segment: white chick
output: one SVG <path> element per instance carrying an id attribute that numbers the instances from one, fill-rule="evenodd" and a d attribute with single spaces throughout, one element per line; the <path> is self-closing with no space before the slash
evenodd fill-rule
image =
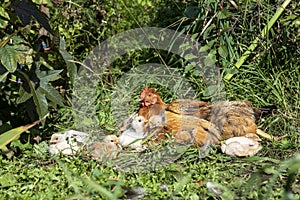
<path id="1" fill-rule="evenodd" d="M 145 136 L 145 123 L 147 122 L 145 118 L 142 116 L 137 116 L 132 122 L 131 127 L 122 133 L 120 137 L 119 135 L 119 143 L 123 146 L 127 146 L 134 149 L 139 150 L 143 149 L 141 141 Z"/>
<path id="2" fill-rule="evenodd" d="M 260 143 L 257 141 L 261 141 L 260 140 L 258 136 L 253 136 L 255 137 L 248 135 L 250 136 L 245 135 L 247 136 L 236 137 L 230 138 L 226 140 L 225 141 L 222 145 L 221 148 L 222 152 L 229 155 L 240 157 L 247 157 L 255 155 L 261 148 Z"/>
<path id="3" fill-rule="evenodd" d="M 84 144 L 87 140 L 89 135 L 86 133 L 73 130 L 69 130 L 64 133 L 64 134 L 67 140 L 77 140 L 75 141 L 79 144 L 78 145 Z"/>
<path id="4" fill-rule="evenodd" d="M 121 133 L 128 129 L 129 127 L 130 129 L 133 119 L 135 119 L 138 115 L 138 113 L 134 113 L 132 114 L 122 122 L 122 124 L 119 130 L 120 132 Z"/>
<path id="5" fill-rule="evenodd" d="M 90 155 L 95 159 L 103 157 L 111 157 L 116 155 L 117 151 L 120 147 L 118 140 L 118 138 L 114 135 L 106 135 L 102 142 L 94 142 L 88 145 L 87 149 Z"/>
<path id="6" fill-rule="evenodd" d="M 77 151 L 81 149 L 85 141 L 88 137 L 88 134 L 82 132 L 71 130 L 69 130 L 62 134 L 60 134 L 56 133 L 51 136 L 49 150 L 50 154 L 52 155 L 61 153 L 67 155 L 72 155 L 76 154 Z"/>

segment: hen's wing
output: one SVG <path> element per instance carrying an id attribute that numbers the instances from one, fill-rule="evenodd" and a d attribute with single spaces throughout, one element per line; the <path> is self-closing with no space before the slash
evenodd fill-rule
<path id="1" fill-rule="evenodd" d="M 167 106 L 166 110 L 177 114 L 184 115 L 189 115 L 204 119 L 206 119 L 208 116 L 210 111 L 208 107 L 209 105 L 209 103 L 201 101 L 194 100 L 188 99 L 177 99 L 179 100 L 175 100 L 169 104 Z"/>
<path id="2" fill-rule="evenodd" d="M 175 141 L 179 143 L 191 143 L 197 146 L 201 146 L 208 143 L 213 144 L 218 143 L 221 138 L 220 133 L 214 124 L 204 119 L 201 119 L 197 117 L 188 115 L 182 115 L 178 114 L 168 111 L 166 111 L 166 124 L 165 129 L 170 131 L 169 132 L 174 132 Z"/>

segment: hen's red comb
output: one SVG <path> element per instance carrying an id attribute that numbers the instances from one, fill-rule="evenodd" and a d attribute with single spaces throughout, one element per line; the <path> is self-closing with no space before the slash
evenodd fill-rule
<path id="1" fill-rule="evenodd" d="M 148 91 L 149 87 L 148 89 L 148 86 L 146 86 L 143 91 L 146 91 L 144 92 Z"/>
<path id="2" fill-rule="evenodd" d="M 148 86 L 146 86 L 141 93 L 140 98 L 140 100 L 144 98 L 146 93 L 149 89 Z"/>

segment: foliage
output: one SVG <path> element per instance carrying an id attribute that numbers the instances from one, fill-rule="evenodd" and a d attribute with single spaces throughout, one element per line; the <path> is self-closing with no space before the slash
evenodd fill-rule
<path id="1" fill-rule="evenodd" d="M 66 78 L 62 79 L 61 75 L 67 76 L 67 72 L 71 72 L 70 65 L 65 55 L 59 57 L 59 48 L 64 48 L 56 41 L 59 40 L 59 35 L 50 26 L 46 13 L 42 12 L 37 4 L 30 1 L 17 1 L 9 2 L 5 1 L 0 7 L 1 15 L 0 22 L 2 30 L 1 34 L 0 51 L 1 55 L 0 60 L 0 68 L 1 80 L 0 84 L 1 90 L 0 94 L 1 98 L 0 115 L 1 124 L 6 127 L 16 127 L 42 118 L 48 113 L 51 108 L 57 108 L 57 106 L 63 106 L 64 100 L 62 96 L 56 88 L 57 87 L 68 86 L 68 82 Z M 64 67 L 66 62 L 68 67 Z M 0 132 L 5 132 L 5 128 Z M 72 70 L 76 69 L 74 65 Z M 44 126 L 45 120 L 42 121 Z"/>
<path id="2" fill-rule="evenodd" d="M 266 157 L 256 156 L 249 158 L 235 158 L 221 154 L 215 149 L 210 151 L 209 155 L 199 158 L 199 149 L 191 148 L 186 152 L 182 158 L 173 163 L 154 172 L 150 172 L 137 174 L 129 172 L 125 173 L 121 170 L 116 168 L 108 167 L 104 163 L 100 163 L 94 160 L 88 160 L 84 155 L 78 155 L 71 157 L 51 157 L 45 153 L 47 150 L 47 144 L 43 141 L 30 150 L 24 150 L 24 155 L 19 159 L 7 160 L 0 156 L 0 162 L 2 169 L 0 172 L 0 183 L 1 187 L 0 194 L 0 198 L 13 197 L 21 199 L 126 199 L 126 196 L 131 198 L 138 197 L 144 199 L 183 199 L 187 198 L 198 199 L 205 199 L 209 198 L 218 199 L 245 199 L 243 198 L 256 199 L 266 198 L 277 199 L 284 198 L 288 196 L 292 199 L 298 199 L 300 194 L 298 185 L 299 177 L 299 155 L 282 162 L 279 160 Z M 207 182 L 211 182 L 219 185 L 225 192 L 220 197 L 206 187 Z M 283 177 L 295 178 L 288 181 L 284 181 Z"/>
<path id="3" fill-rule="evenodd" d="M 208 52 L 205 62 L 215 62 L 221 76 L 234 74 L 230 81 L 225 81 L 226 98 L 230 100 L 248 100 L 258 107 L 275 104 L 278 108 L 277 112 L 258 121 L 259 127 L 269 133 L 280 136 L 286 133 L 289 135 L 280 142 L 262 140 L 263 149 L 256 156 L 249 158 L 234 158 L 221 154 L 219 147 L 212 148 L 210 154 L 203 157 L 201 149 L 191 148 L 173 163 L 157 171 L 137 174 L 106 166 L 105 163 L 87 159 L 83 154 L 71 157 L 49 156 L 47 141 L 33 145 L 33 129 L 27 140 L 12 142 L 9 148 L 19 153 L 11 157 L 5 152 L 0 157 L 0 197 L 22 199 L 124 199 L 132 194 L 147 199 L 300 199 L 299 176 L 299 110 L 300 106 L 299 85 L 300 64 L 299 57 L 300 3 L 293 0 L 263 38 L 262 32 L 283 2 L 245 0 L 227 1 L 208 0 L 194 1 L 155 1 L 141 0 L 134 2 L 128 0 L 118 1 L 92 1 L 74 0 L 69 1 L 46 1 L 50 16 L 49 23 L 53 34 L 43 40 L 50 46 L 53 41 L 53 49 L 49 51 L 39 51 L 41 44 L 38 39 L 41 26 L 47 28 L 47 23 L 37 9 L 41 1 L 30 3 L 29 9 L 40 14 L 25 14 L 21 8 L 19 17 L 9 6 L 11 2 L 2 3 L 0 9 L 0 25 L 3 30 L 0 52 L 8 56 L 1 56 L 0 80 L 2 84 L 0 93 L 2 104 L 0 115 L 2 121 L 1 132 L 30 122 L 28 111 L 38 108 L 35 113 L 43 113 L 51 109 L 51 117 L 42 131 L 46 135 L 47 131 L 67 129 L 74 125 L 72 108 L 56 106 L 63 102 L 54 88 L 62 86 L 66 91 L 64 97 L 69 101 L 71 84 L 77 69 L 74 63 L 81 64 L 91 50 L 105 40 L 114 35 L 133 28 L 149 26 L 168 27 L 188 35 L 201 44 L 200 49 Z M 196 98 L 211 101 L 212 97 L 206 89 L 206 84 L 196 67 L 179 56 L 165 51 L 149 49 L 127 53 L 105 69 L 99 80 L 96 105 L 100 128 L 110 133 L 117 133 L 117 121 L 112 112 L 113 93 L 120 84 L 123 90 L 128 91 L 126 81 L 133 80 L 139 74 L 138 67 L 146 63 L 154 63 L 165 64 L 179 73 L 191 84 L 196 92 Z M 166 103 L 178 98 L 173 92 L 175 85 L 171 86 L 149 80 L 148 85 L 157 88 Z M 138 109 L 137 97 L 144 85 L 136 85 L 130 98 L 129 115 Z M 252 44 L 257 45 L 239 69 L 234 66 Z M 214 183 L 225 193 L 218 195 L 205 185 L 209 182 Z M 10 81 L 19 78 L 25 83 L 20 85 Z M 21 70 L 15 70 L 20 63 L 25 67 Z M 127 78 L 122 85 L 120 81 L 125 74 Z M 56 36 L 59 31 L 65 43 Z"/>

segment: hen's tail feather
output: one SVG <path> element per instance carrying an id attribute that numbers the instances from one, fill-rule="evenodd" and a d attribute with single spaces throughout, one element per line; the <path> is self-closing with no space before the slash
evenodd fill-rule
<path id="1" fill-rule="evenodd" d="M 266 106 L 259 108 L 255 108 L 254 111 L 256 120 L 257 119 L 259 119 L 259 118 L 267 116 L 273 113 L 277 110 L 277 106 L 273 105 L 269 105 L 271 106 Z"/>
<path id="2" fill-rule="evenodd" d="M 272 112 L 276 110 L 277 110 L 277 106 L 273 105 L 269 105 L 271 106 L 267 106 L 259 108 L 258 109 L 263 112 Z"/>
<path id="3" fill-rule="evenodd" d="M 287 134 L 280 136 L 274 136 L 267 133 L 259 129 L 257 129 L 256 134 L 269 140 L 279 141 L 283 138 L 288 136 Z"/>

